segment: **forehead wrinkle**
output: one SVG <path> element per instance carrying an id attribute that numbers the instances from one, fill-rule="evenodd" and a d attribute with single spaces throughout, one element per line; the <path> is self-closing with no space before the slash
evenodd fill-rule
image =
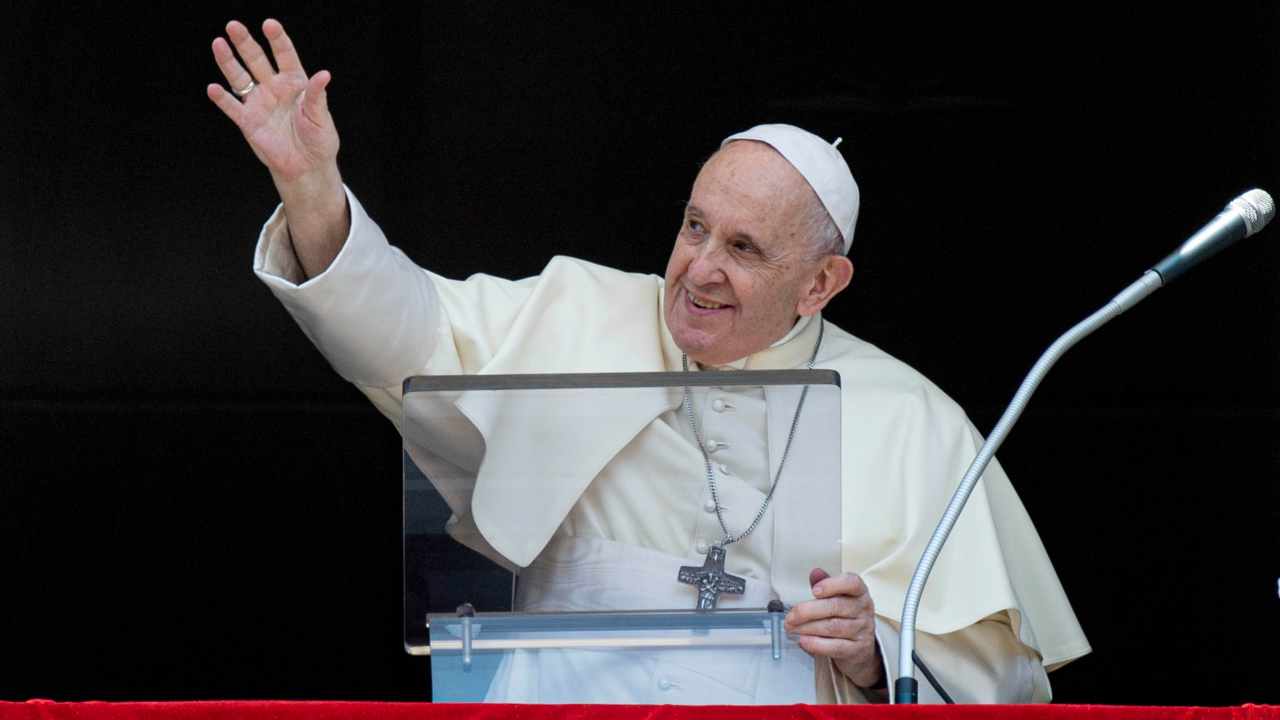
<path id="1" fill-rule="evenodd" d="M 811 188 L 801 173 L 780 153 L 770 145 L 757 141 L 734 141 L 720 150 L 707 161 L 707 167 L 717 161 L 728 165 L 730 177 L 736 179 L 738 175 L 750 173 L 754 176 L 747 182 L 751 186 L 766 185 L 764 196 L 775 202 L 794 200 Z"/>
<path id="2" fill-rule="evenodd" d="M 699 217 L 705 217 L 708 215 L 702 209 L 690 201 L 686 203 L 686 214 L 691 215 L 695 215 Z M 732 231 L 729 237 L 738 237 L 747 239 L 754 242 L 755 238 L 750 234 L 732 227 Z"/>
<path id="3" fill-rule="evenodd" d="M 767 236 L 779 245 L 777 249 L 788 255 L 796 235 L 794 228 L 800 223 L 808 207 L 807 194 L 813 192 L 797 170 L 773 148 L 765 144 L 752 141 L 738 141 L 718 150 L 704 165 L 694 184 L 692 195 L 697 196 L 700 190 L 716 199 L 730 217 L 711 217 L 714 223 L 729 223 L 769 232 L 756 232 L 755 236 Z M 688 204 L 705 217 L 708 212 L 691 197 Z M 753 236 L 739 230 L 738 235 Z"/>
<path id="4" fill-rule="evenodd" d="M 764 233 L 744 231 L 744 226 L 751 230 L 768 229 L 770 217 L 777 212 L 771 207 L 777 200 L 772 194 L 765 194 L 762 202 L 748 194 L 744 197 L 745 193 L 718 178 L 705 179 L 700 177 L 693 194 L 697 195 L 700 189 L 710 197 L 711 203 L 697 204 L 692 196 L 686 209 L 707 220 L 712 226 L 722 229 L 726 235 L 753 238 Z"/>

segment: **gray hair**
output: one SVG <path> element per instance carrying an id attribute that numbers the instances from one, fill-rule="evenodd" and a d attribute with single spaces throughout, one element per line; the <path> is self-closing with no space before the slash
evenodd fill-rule
<path id="1" fill-rule="evenodd" d="M 830 255 L 844 255 L 844 242 L 839 230 L 825 207 L 820 201 L 815 193 L 810 192 L 809 205 L 805 213 L 805 217 L 802 221 L 804 232 L 811 240 L 811 260 L 817 260 Z"/>

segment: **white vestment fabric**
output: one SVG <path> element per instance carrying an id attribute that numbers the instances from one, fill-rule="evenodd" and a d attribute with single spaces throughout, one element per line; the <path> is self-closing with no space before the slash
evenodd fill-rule
<path id="1" fill-rule="evenodd" d="M 505 658 L 489 690 L 488 699 L 509 702 L 774 705 L 816 702 L 817 694 L 814 659 L 795 646 L 789 646 L 775 662 L 763 648 L 744 653 L 718 648 L 689 648 L 674 650 L 596 650 L 518 651 Z M 520 573 L 516 606 L 523 611 L 641 610 L 659 608 L 688 608 L 690 586 L 672 583 L 674 569 L 682 564 L 701 565 L 702 557 L 677 558 L 643 547 L 594 538 L 564 536 L 552 540 L 534 562 Z M 722 596 L 719 608 L 760 608 L 774 598 L 767 583 L 748 581 L 745 594 Z"/>
<path id="2" fill-rule="evenodd" d="M 614 270 L 571 258 L 555 257 L 539 276 L 513 281 L 480 275 L 458 282 L 424 271 L 391 245 L 349 192 L 352 227 L 341 252 L 325 272 L 303 283 L 280 208 L 264 226 L 255 255 L 254 269 L 342 377 L 358 386 L 384 414 L 402 429 L 403 379 L 417 375 L 676 371 L 682 358 L 663 321 L 663 278 Z M 581 543 L 642 548 L 674 558 L 692 558 L 720 536 L 703 473 L 703 458 L 680 414 L 678 392 L 630 408 L 632 416 L 585 426 L 570 412 L 561 429 L 551 417 L 528 448 L 503 442 L 504 452 L 485 453 L 493 438 L 521 436 L 502 407 L 479 395 L 461 397 L 405 437 L 407 450 L 441 493 L 453 513 L 447 530 L 455 539 L 515 571 L 538 564 L 539 556 Z M 877 628 L 891 688 L 896 672 L 897 622 L 911 573 L 953 491 L 982 441 L 956 403 L 910 367 L 820 318 L 802 322 L 781 342 L 732 365 L 749 369 L 803 368 L 822 328 L 824 337 L 814 368 L 836 370 L 841 377 L 841 511 L 828 537 L 839 537 L 838 547 L 819 547 L 803 492 L 783 484 L 756 533 L 730 548 L 728 571 L 767 583 L 770 595 L 791 604 L 811 599 L 807 578 L 815 557 L 830 571 L 856 572 L 865 580 L 876 606 Z M 919 609 L 917 649 L 958 703 L 1048 701 L 1046 668 L 1051 670 L 1091 650 L 1034 528 L 998 462 L 990 464 L 937 562 Z M 775 474 L 796 398 L 768 392 L 731 396 L 712 389 L 693 398 L 721 482 L 726 523 L 735 530 L 747 527 Z M 816 663 L 815 692 L 820 701 L 865 702 L 864 694 L 825 660 Z M 510 477 L 545 477 L 543 484 L 512 483 Z M 933 696 L 928 683 L 920 679 L 922 701 Z M 797 444 L 821 433 L 798 432 Z M 666 696 L 653 702 L 695 702 Z"/>

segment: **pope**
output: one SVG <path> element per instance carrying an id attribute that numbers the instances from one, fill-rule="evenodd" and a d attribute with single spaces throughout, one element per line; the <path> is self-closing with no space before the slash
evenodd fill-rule
<path id="1" fill-rule="evenodd" d="M 541 372 L 646 370 L 796 367 L 811 348 L 813 366 L 837 369 L 846 381 L 843 460 L 845 505 L 855 498 L 858 520 L 844 525 L 844 565 L 865 570 L 832 574 L 828 568 L 805 569 L 809 598 L 794 602 L 784 622 L 801 647 L 831 670 L 828 699 L 883 702 L 896 649 L 894 614 L 929 527 L 976 448 L 977 434 L 951 400 L 905 365 L 821 319 L 821 312 L 851 281 L 855 270 L 848 256 L 859 206 L 859 190 L 837 146 L 791 125 L 763 125 L 728 137 L 695 178 L 664 276 L 636 276 L 569 259 L 555 259 L 539 278 L 513 282 L 483 277 L 454 282 L 420 270 L 389 245 L 343 183 L 337 162 L 339 135 L 327 105 L 328 70 L 308 74 L 281 23 L 267 19 L 261 27 L 276 65 L 244 25 L 233 20 L 211 48 L 227 85 L 209 84 L 208 98 L 234 123 L 271 176 L 283 204 L 264 229 L 254 267 L 339 372 L 360 387 L 385 414 L 399 422 L 401 378 L 426 372 L 498 372 L 538 357 Z M 922 654 L 935 658 L 969 701 L 1048 700 L 1046 671 L 1089 651 L 1031 524 L 997 464 L 984 477 L 987 495 L 954 534 L 956 549 L 938 571 L 921 611 Z M 454 513 L 463 529 L 454 535 L 503 564 L 534 574 L 538 559 L 583 536 L 586 516 L 609 524 L 609 481 L 604 472 L 587 487 L 572 490 L 569 509 L 545 529 L 512 539 L 482 499 L 484 478 L 479 478 Z M 557 343 L 551 319 L 562 310 L 545 298 L 560 287 L 581 288 L 580 317 L 564 318 L 580 334 L 632 326 L 635 342 L 659 347 L 646 367 L 609 362 L 607 351 L 589 367 L 543 347 Z M 601 317 L 589 295 L 594 285 L 608 286 L 613 305 L 659 303 L 654 321 Z M 654 428 L 686 431 L 670 411 L 654 419 Z M 627 542 L 626 531 L 614 528 L 594 540 Z M 654 547 L 659 553 L 688 554 L 681 548 Z M 896 444 L 903 456 L 884 457 Z"/>

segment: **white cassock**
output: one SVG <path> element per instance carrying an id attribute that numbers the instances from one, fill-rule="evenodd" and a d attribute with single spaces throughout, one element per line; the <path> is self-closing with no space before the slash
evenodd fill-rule
<path id="1" fill-rule="evenodd" d="M 446 529 L 455 539 L 520 574 L 517 608 L 528 610 L 640 609 L 693 606 L 695 589 L 675 581 L 675 567 L 700 564 L 706 544 L 720 538 L 703 462 L 676 400 L 637 407 L 629 420 L 585 426 L 568 412 L 563 433 L 540 432 L 536 449 L 503 442 L 504 453 L 490 452 L 507 416 L 478 399 L 431 411 L 436 426 L 406 439 L 408 451 L 441 493 L 454 514 Z M 302 283 L 281 208 L 266 222 L 259 240 L 253 267 L 341 376 L 356 385 L 400 427 L 403 378 L 416 375 L 675 371 L 682 358 L 664 323 L 662 279 L 557 256 L 539 276 L 514 282 L 482 275 L 458 282 L 427 273 L 391 245 L 349 192 L 352 227 L 341 252 L 325 272 Z M 758 530 L 730 548 L 727 571 L 748 578 L 746 596 L 720 606 L 761 607 L 775 596 L 789 605 L 812 598 L 807 573 L 816 565 L 860 574 L 876 603 L 876 627 L 890 688 L 897 673 L 897 620 L 911 573 L 952 492 L 982 441 L 956 404 L 915 370 L 817 317 L 803 321 L 772 347 L 731 364 L 738 369 L 804 368 L 824 324 L 816 368 L 837 370 L 841 378 L 841 511 L 828 535 L 814 525 L 812 498 L 782 484 Z M 991 463 L 937 562 L 919 609 L 917 649 L 957 702 L 1042 702 L 1051 699 L 1046 672 L 1091 651 L 1036 533 L 1000 466 Z M 718 477 L 726 523 L 734 532 L 749 525 L 777 469 L 796 399 L 709 388 L 693 397 Z M 597 685 L 601 702 L 771 703 L 792 697 L 750 668 L 666 666 L 657 655 L 653 661 L 619 669 Z M 497 678 L 509 700 L 557 701 L 567 688 L 582 702 L 582 674 L 602 666 L 579 667 L 582 655 L 545 653 L 509 661 Z M 819 702 L 865 702 L 867 697 L 827 660 L 791 659 Z M 509 469 L 518 465 L 521 477 L 546 477 L 545 484 L 511 483 Z M 804 431 L 802 422 L 793 452 L 822 433 Z M 625 568 L 625 576 L 602 577 L 600 567 Z M 938 698 L 922 679 L 921 701 Z M 839 537 L 838 549 L 819 542 L 821 537 Z"/>

